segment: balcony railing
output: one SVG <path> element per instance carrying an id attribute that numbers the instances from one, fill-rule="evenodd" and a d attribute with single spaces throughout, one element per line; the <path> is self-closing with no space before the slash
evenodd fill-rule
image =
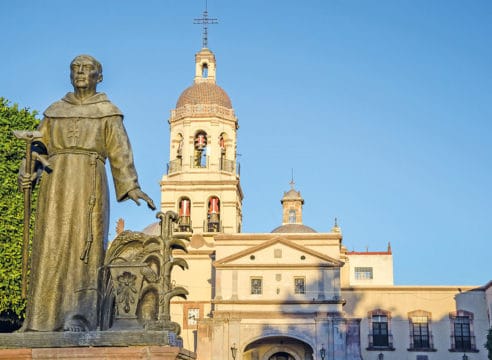
<path id="1" fill-rule="evenodd" d="M 235 163 L 233 160 L 229 160 L 224 158 L 221 158 L 220 163 L 220 170 L 228 172 L 234 172 L 234 167 Z"/>
<path id="2" fill-rule="evenodd" d="M 451 335 L 451 349 L 454 351 L 459 351 L 457 352 L 465 351 L 469 351 L 471 352 L 476 350 L 475 336 L 471 335 L 465 336 Z"/>
<path id="3" fill-rule="evenodd" d="M 203 231 L 206 232 L 221 232 L 222 230 L 222 225 L 221 221 L 216 222 L 212 221 L 208 221 L 204 220 L 203 225 Z"/>
<path id="4" fill-rule="evenodd" d="M 380 334 L 375 334 L 371 333 L 368 335 L 369 345 L 367 349 L 368 350 L 380 350 L 385 349 L 392 350 L 393 348 L 393 335 L 391 334 L 384 335 Z"/>
<path id="5" fill-rule="evenodd" d="M 196 158 L 192 156 L 191 155 L 190 160 L 191 167 L 196 168 L 208 168 L 209 164 L 209 158 L 210 157 L 206 156 L 205 159 L 200 158 Z"/>
<path id="6" fill-rule="evenodd" d="M 192 232 L 192 222 L 190 217 L 188 216 L 180 216 L 178 220 L 178 230 L 181 232 Z"/>
<path id="7" fill-rule="evenodd" d="M 236 163 L 234 160 L 224 159 L 220 159 L 219 166 L 221 171 L 232 173 L 236 171 L 236 175 L 240 176 L 240 165 L 238 162 L 236 168 Z M 172 174 L 183 170 L 183 163 L 181 157 L 176 159 L 172 160 L 167 164 L 167 175 Z M 209 168 L 209 157 L 207 156 L 204 162 L 202 158 L 200 162 L 192 156 L 190 159 L 191 168 Z"/>
<path id="8" fill-rule="evenodd" d="M 410 346 L 408 350 L 411 351 L 434 351 L 433 338 L 433 334 L 428 334 L 430 335 L 410 335 Z"/>

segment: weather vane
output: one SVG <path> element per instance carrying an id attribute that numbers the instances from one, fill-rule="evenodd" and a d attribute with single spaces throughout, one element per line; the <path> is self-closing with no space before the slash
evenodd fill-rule
<path id="1" fill-rule="evenodd" d="M 211 24 L 218 24 L 218 19 L 216 18 L 209 18 L 208 15 L 207 4 L 207 0 L 205 0 L 205 10 L 204 10 L 202 18 L 195 18 L 194 20 L 194 24 L 202 24 L 203 28 L 203 35 L 202 40 L 203 48 L 207 48 L 208 44 L 208 25 Z"/>

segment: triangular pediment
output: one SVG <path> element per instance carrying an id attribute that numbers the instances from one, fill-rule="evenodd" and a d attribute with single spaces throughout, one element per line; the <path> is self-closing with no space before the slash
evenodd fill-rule
<path id="1" fill-rule="evenodd" d="M 244 266 L 311 266 L 338 267 L 342 266 L 344 262 L 307 247 L 279 236 L 264 242 L 215 261 L 213 265 L 217 267 Z"/>

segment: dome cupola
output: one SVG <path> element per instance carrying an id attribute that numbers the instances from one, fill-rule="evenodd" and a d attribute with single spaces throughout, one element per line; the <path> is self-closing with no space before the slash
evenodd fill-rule
<path id="1" fill-rule="evenodd" d="M 295 190 L 293 179 L 290 184 L 291 188 L 289 191 L 285 192 L 281 202 L 283 209 L 282 221 L 282 225 L 274 229 L 271 233 L 315 233 L 316 231 L 308 226 L 304 225 L 302 221 L 302 205 L 304 204 L 304 200 L 301 196 L 300 191 Z"/>
<path id="2" fill-rule="evenodd" d="M 207 48 L 202 48 L 195 56 L 195 73 L 194 84 L 183 91 L 178 100 L 176 105 L 176 109 L 190 105 L 218 105 L 232 110 L 232 104 L 230 99 L 226 92 L 221 87 L 216 84 L 216 61 L 213 52 Z"/>

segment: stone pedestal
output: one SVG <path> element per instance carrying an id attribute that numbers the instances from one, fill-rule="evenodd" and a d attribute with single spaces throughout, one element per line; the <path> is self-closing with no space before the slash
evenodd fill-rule
<path id="1" fill-rule="evenodd" d="M 49 348 L 42 348 L 28 349 L 24 348 L 16 349 L 0 349 L 0 360 L 48 360 L 52 359 L 61 360 L 86 359 L 95 360 L 186 360 L 192 360 L 196 358 L 195 354 L 181 348 L 166 346 L 131 346 L 127 347 L 93 347 Z"/>
<path id="2" fill-rule="evenodd" d="M 117 360 L 140 360 L 191 360 L 196 359 L 196 354 L 182 348 L 180 342 L 172 332 L 162 331 L 136 331 L 129 330 L 123 331 L 65 332 L 32 332 L 5 334 L 0 334 L 0 360 L 32 360 L 64 359 Z"/>

